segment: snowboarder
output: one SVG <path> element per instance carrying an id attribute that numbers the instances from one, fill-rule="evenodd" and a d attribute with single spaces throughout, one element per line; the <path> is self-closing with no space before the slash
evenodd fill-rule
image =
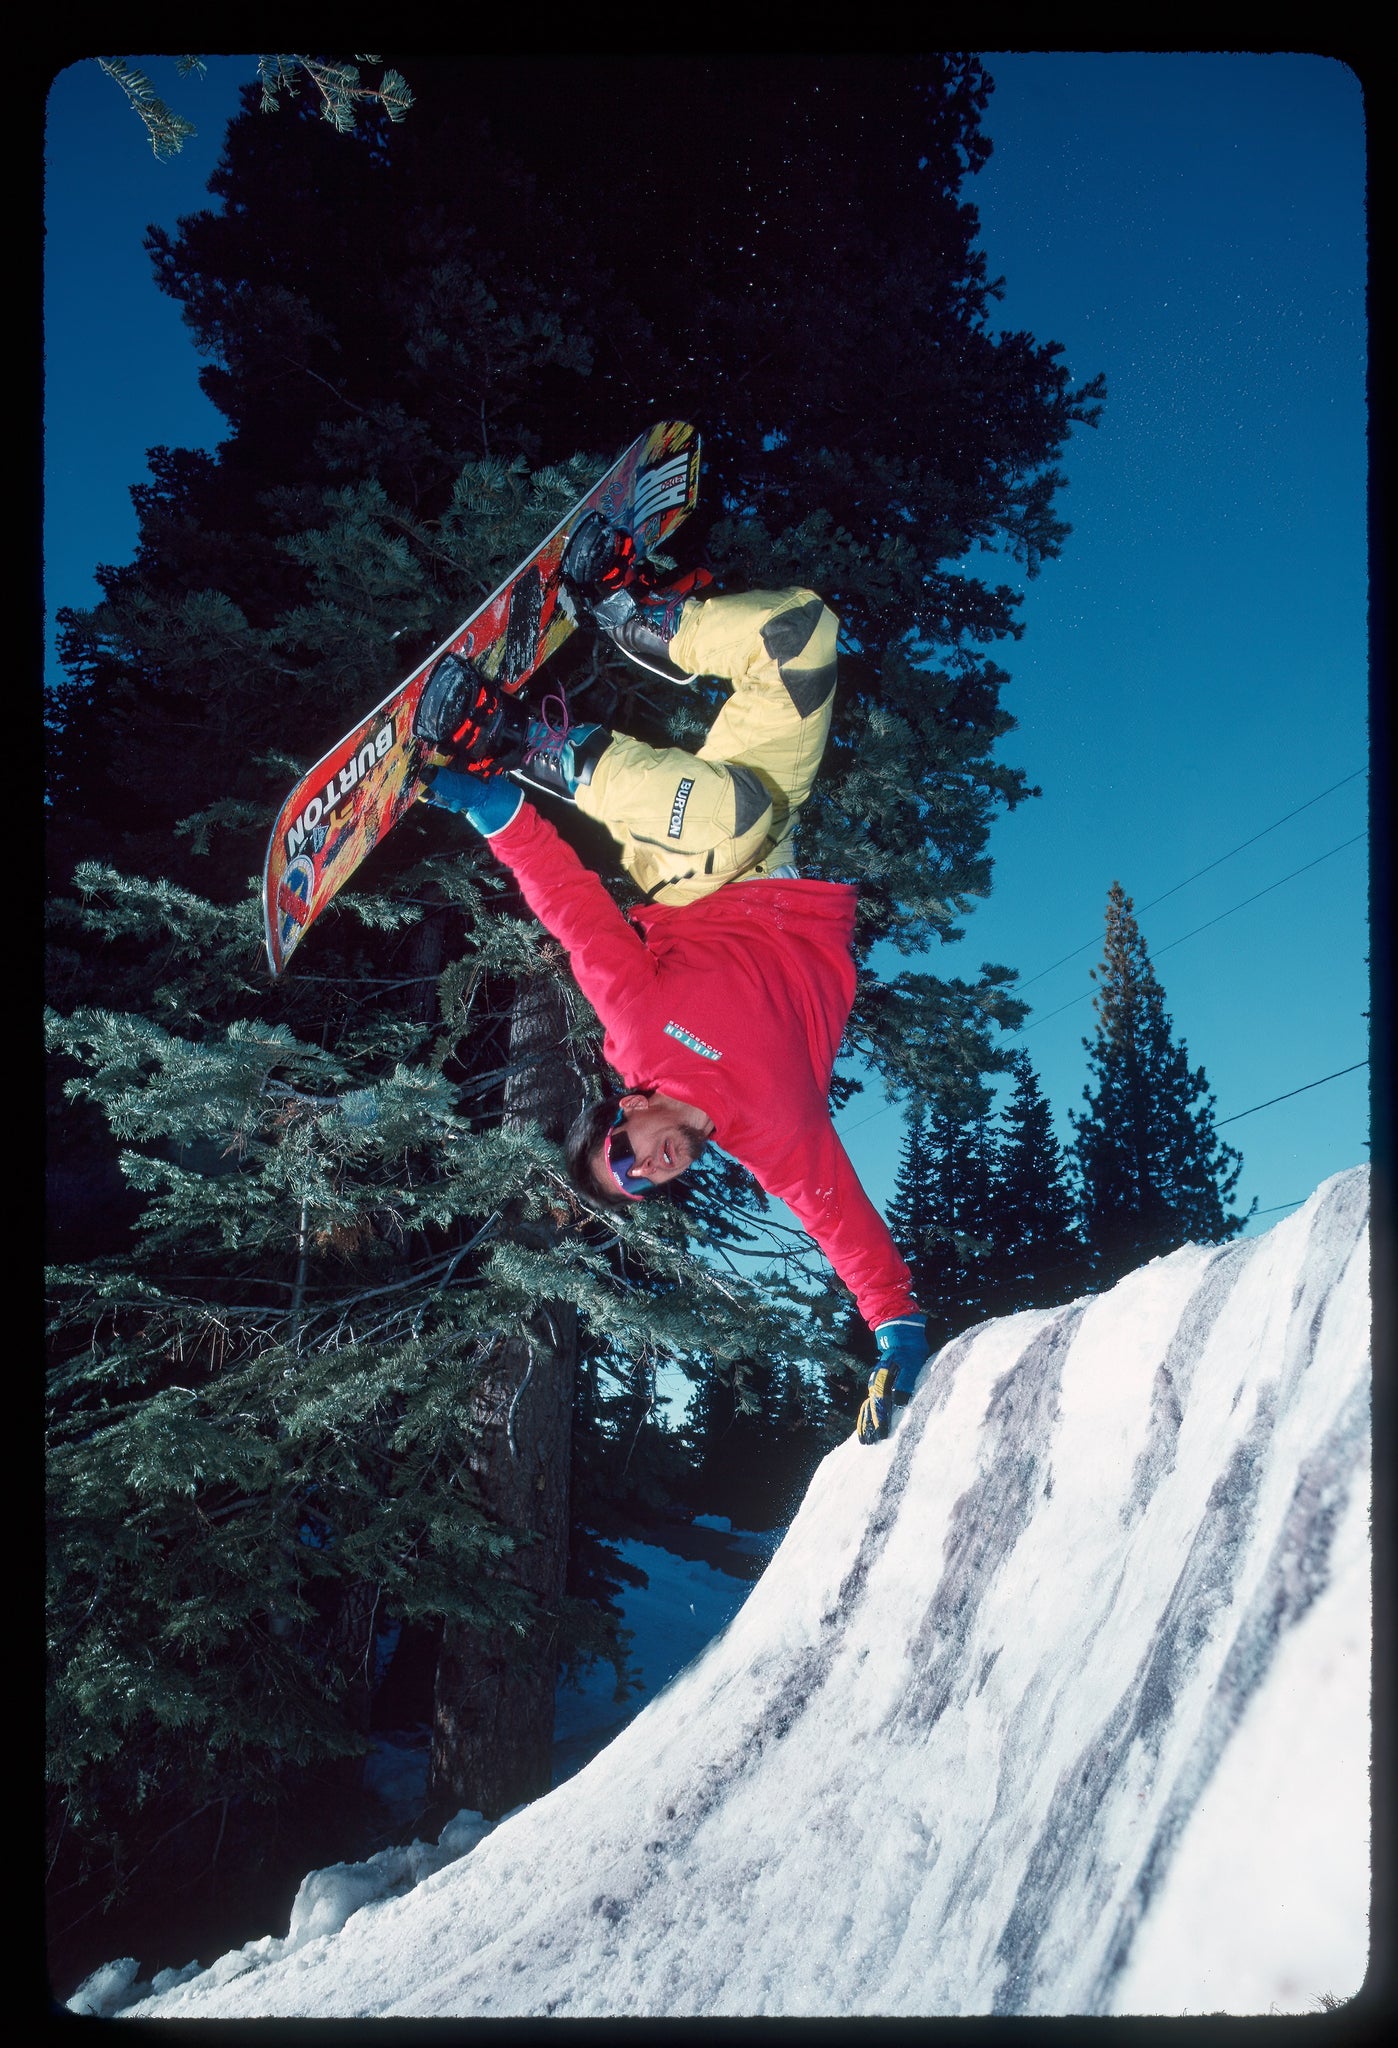
<path id="1" fill-rule="evenodd" d="M 925 1323 L 910 1290 L 910 1274 L 835 1134 L 827 1106 L 830 1075 L 855 990 L 853 886 L 801 878 L 793 862 L 795 815 L 810 793 L 828 734 L 836 679 L 836 616 L 808 589 L 697 598 L 680 590 L 618 589 L 579 571 L 575 549 L 571 580 L 578 603 L 634 662 L 683 684 L 705 675 L 729 679 L 733 689 L 697 753 L 655 747 L 597 724 L 573 724 L 558 698 L 535 720 L 488 688 L 474 693 L 474 722 L 460 727 L 461 667 L 448 655 L 425 687 L 414 731 L 456 750 L 426 791 L 426 801 L 464 815 L 513 873 L 530 908 L 568 953 L 574 976 L 605 1026 L 605 1056 L 627 1084 L 583 1111 L 565 1145 L 574 1182 L 593 1199 L 623 1206 L 682 1174 L 712 1139 L 793 1211 L 854 1295 L 879 1350 L 856 1426 L 861 1443 L 887 1437 L 899 1377 L 905 1390 L 926 1358 Z M 626 915 L 524 794 L 523 783 L 565 798 L 607 827 L 647 901 Z"/>

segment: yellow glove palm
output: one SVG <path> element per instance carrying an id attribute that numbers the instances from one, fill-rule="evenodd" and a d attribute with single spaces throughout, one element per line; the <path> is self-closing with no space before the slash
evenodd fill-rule
<path id="1" fill-rule="evenodd" d="M 894 1386 L 898 1376 L 897 1366 L 880 1366 L 870 1375 L 867 1394 L 857 1417 L 857 1435 L 861 1443 L 868 1444 L 887 1437 L 894 1404 Z"/>

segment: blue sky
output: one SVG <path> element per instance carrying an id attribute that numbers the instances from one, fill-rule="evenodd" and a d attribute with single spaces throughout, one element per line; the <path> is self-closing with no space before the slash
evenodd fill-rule
<path id="1" fill-rule="evenodd" d="M 1074 527 L 1062 557 L 1026 588 L 1024 638 L 1003 652 L 1017 728 L 1002 749 L 1044 793 L 995 828 L 995 891 L 930 965 L 968 976 L 985 960 L 1014 966 L 1034 1007 L 1023 1037 L 1065 1135 L 1086 1079 L 1091 983 L 1108 887 L 1117 878 L 1135 899 L 1177 1029 L 1214 1087 L 1220 1120 L 1289 1094 L 1222 1132 L 1245 1153 L 1241 1201 L 1258 1200 L 1260 1229 L 1329 1174 L 1367 1159 L 1368 1075 L 1363 1070 L 1290 1094 L 1367 1056 L 1366 785 L 1367 728 L 1364 107 L 1359 82 L 1338 60 L 1302 54 L 990 54 L 992 162 L 969 186 L 991 272 L 1007 282 L 994 323 L 1062 342 L 1075 377 L 1107 373 L 1103 423 L 1069 443 L 1062 511 Z M 198 360 L 174 304 L 155 290 L 141 233 L 197 208 L 251 58 L 211 58 L 208 78 L 177 80 L 171 59 L 140 59 L 158 89 L 200 128 L 179 158 L 158 164 L 120 91 L 89 62 L 61 72 L 50 91 L 46 145 L 46 569 L 48 608 L 94 601 L 93 564 L 129 560 L 137 532 L 128 494 L 152 444 L 215 445 L 222 420 L 197 389 Z M 891 1192 L 902 1123 L 873 1087 L 839 1118 L 853 1159 L 877 1201 Z"/>
<path id="2" fill-rule="evenodd" d="M 1014 966 L 1034 1007 L 1022 1038 L 1065 1134 L 1088 1074 L 1082 1038 L 1092 1030 L 1091 979 L 1112 880 L 1133 895 L 1178 1034 L 1210 1076 L 1221 1121 L 1365 1058 L 1368 1048 L 1366 777 L 1367 725 L 1364 109 L 1356 77 L 1334 59 L 1300 56 L 989 54 L 997 88 L 984 120 L 996 152 L 971 189 L 990 269 L 1007 282 L 995 323 L 1061 341 L 1077 378 L 1105 371 L 1109 395 L 1099 427 L 1077 431 L 1066 452 L 1063 512 L 1074 528 L 1061 558 L 1025 589 L 1025 637 L 1004 656 L 1018 729 L 1002 748 L 1044 792 L 995 829 L 995 889 L 936 965 L 969 976 L 985 960 Z M 1228 1124 L 1222 1133 L 1245 1154 L 1239 1198 L 1265 1209 L 1304 1198 L 1329 1173 L 1367 1160 L 1368 1076 L 1363 1069 Z M 840 1119 L 856 1164 L 877 1200 L 891 1190 L 899 1119 L 865 1094 Z M 1310 806 L 1184 889 L 1176 886 L 1303 804 Z"/>

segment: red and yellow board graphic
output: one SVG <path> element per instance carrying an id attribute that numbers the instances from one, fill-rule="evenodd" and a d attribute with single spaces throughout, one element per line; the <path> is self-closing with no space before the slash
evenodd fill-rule
<path id="1" fill-rule="evenodd" d="M 419 797 L 425 768 L 439 758 L 412 737 L 413 713 L 432 667 L 447 651 L 460 655 L 508 692 L 516 692 L 576 627 L 560 584 L 559 566 L 570 535 L 583 515 L 593 511 L 634 537 L 638 557 L 659 544 L 692 510 L 697 496 L 700 442 L 696 429 L 684 422 L 661 422 L 632 444 L 593 489 L 573 506 L 536 550 L 496 592 L 309 772 L 286 800 L 273 827 L 264 869 L 263 907 L 267 953 L 273 975 L 280 974 L 319 914 L 376 845 Z"/>

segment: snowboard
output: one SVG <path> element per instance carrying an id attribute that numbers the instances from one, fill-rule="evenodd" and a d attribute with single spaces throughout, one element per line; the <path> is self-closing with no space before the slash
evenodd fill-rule
<path id="1" fill-rule="evenodd" d="M 701 437 L 688 423 L 665 421 L 641 434 L 489 598 L 308 772 L 285 800 L 272 830 L 264 866 L 263 907 L 267 955 L 273 977 L 282 973 L 317 918 L 370 852 L 420 797 L 425 771 L 447 758 L 412 735 L 413 714 L 429 675 L 444 654 L 455 654 L 508 693 L 516 693 L 565 641 L 579 623 L 559 570 L 568 541 L 581 519 L 594 512 L 633 540 L 638 564 L 688 516 L 697 499 Z"/>

